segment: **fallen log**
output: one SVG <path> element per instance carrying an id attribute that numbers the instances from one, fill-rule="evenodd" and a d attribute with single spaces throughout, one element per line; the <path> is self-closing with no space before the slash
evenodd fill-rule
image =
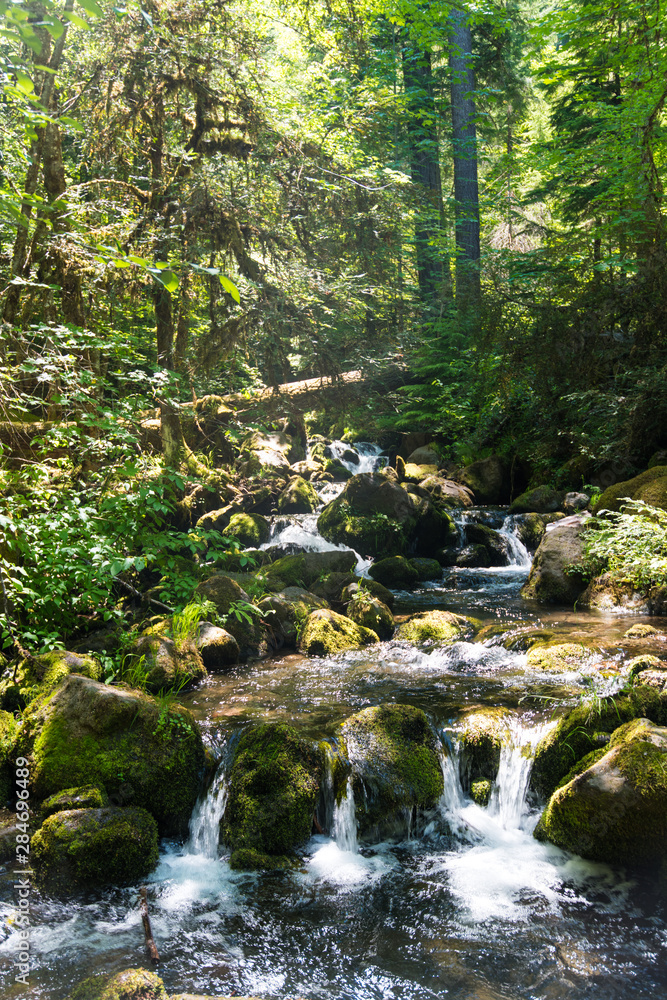
<path id="1" fill-rule="evenodd" d="M 140 888 L 140 909 L 144 931 L 146 948 L 152 961 L 156 963 L 159 962 L 159 953 L 153 937 L 148 909 L 146 887 Z"/>

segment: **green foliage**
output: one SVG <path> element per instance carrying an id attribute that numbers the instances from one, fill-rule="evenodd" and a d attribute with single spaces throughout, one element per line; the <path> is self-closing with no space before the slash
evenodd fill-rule
<path id="1" fill-rule="evenodd" d="M 667 584 L 667 511 L 646 504 L 640 501 L 628 500 L 622 512 L 602 511 L 593 524 L 584 534 L 584 565 L 589 579 L 608 571 L 618 581 L 628 581 L 639 590 L 645 592 L 653 587 Z"/>

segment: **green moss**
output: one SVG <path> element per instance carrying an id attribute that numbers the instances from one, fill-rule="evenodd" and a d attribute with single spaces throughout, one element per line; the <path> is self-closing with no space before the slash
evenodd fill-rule
<path id="1" fill-rule="evenodd" d="M 415 614 L 407 621 L 399 625 L 394 638 L 416 644 L 431 642 L 435 642 L 439 644 L 447 644 L 455 642 L 466 633 L 466 622 L 461 617 L 442 610 L 434 610 Z"/>
<path id="2" fill-rule="evenodd" d="M 476 804 L 483 808 L 487 806 L 490 799 L 492 788 L 492 782 L 485 779 L 480 779 L 472 783 L 470 791 L 471 797 Z"/>
<path id="3" fill-rule="evenodd" d="M 483 709 L 472 713 L 465 718 L 460 736 L 461 748 L 461 769 L 464 788 L 470 788 L 479 779 L 495 780 L 499 766 L 503 738 L 508 722 L 508 710 L 500 707 Z"/>
<path id="4" fill-rule="evenodd" d="M 527 654 L 526 664 L 528 670 L 538 672 L 549 672 L 554 673 L 574 671 L 589 665 L 594 655 L 594 651 L 582 644 L 576 643 L 560 643 L 556 642 L 545 644 L 539 643 L 531 646 Z"/>
<path id="5" fill-rule="evenodd" d="M 35 800 L 45 799 L 61 790 L 96 783 L 106 789 L 113 802 L 142 807 L 152 812 L 165 835 L 184 833 L 197 796 L 205 764 L 204 748 L 197 726 L 189 712 L 177 704 L 161 710 L 153 699 L 137 692 L 123 691 L 72 675 L 54 693 L 35 702 L 27 709 L 16 749 L 18 754 L 32 757 L 31 781 Z"/>
<path id="6" fill-rule="evenodd" d="M 355 649 L 379 641 L 377 633 L 356 623 L 350 619 L 331 610 L 322 609 L 311 613 L 305 622 L 299 642 L 299 649 L 310 656 L 330 655 L 351 649 Z"/>
<path id="7" fill-rule="evenodd" d="M 229 797 L 224 816 L 222 831 L 224 840 L 232 849 L 236 866 L 267 867 L 261 860 L 261 855 L 270 855 L 282 866 L 282 859 L 293 854 L 294 849 L 310 837 L 324 766 L 324 756 L 321 749 L 302 737 L 292 728 L 283 724 L 273 725 L 263 724 L 246 731 L 240 740 L 230 775 Z"/>
<path id="8" fill-rule="evenodd" d="M 277 506 L 280 513 L 310 513 L 316 510 L 320 503 L 319 497 L 312 485 L 301 477 L 292 478 L 278 499 Z"/>
<path id="9" fill-rule="evenodd" d="M 623 638 L 629 639 L 640 638 L 645 638 L 661 634 L 659 630 L 652 626 L 644 623 L 638 623 L 627 630 L 624 634 Z"/>
<path id="10" fill-rule="evenodd" d="M 667 509 L 667 466 L 654 466 L 654 467 L 629 480 L 614 484 L 607 489 L 596 502 L 593 509 L 594 513 L 604 510 L 620 511 L 626 498 L 641 500 L 650 505 Z"/>
<path id="11" fill-rule="evenodd" d="M 648 670 L 658 670 L 662 669 L 667 670 L 667 661 L 661 661 L 658 657 L 647 654 L 642 654 L 629 661 L 627 668 L 629 678 L 633 680 L 642 672 Z"/>
<path id="12" fill-rule="evenodd" d="M 31 857 L 40 883 L 58 892 L 68 892 L 85 887 L 131 883 L 148 874 L 158 861 L 158 834 L 156 821 L 146 810 L 135 808 L 112 808 L 100 809 L 77 809 L 58 812 L 48 817 L 31 840 Z"/>
<path id="13" fill-rule="evenodd" d="M 0 703 L 11 711 L 23 708 L 36 698 L 54 689 L 68 676 L 75 673 L 97 680 L 102 678 L 102 666 L 94 657 L 57 650 L 21 662 L 17 668 L 15 681 L 8 679 L 0 682 Z"/>
<path id="14" fill-rule="evenodd" d="M 68 1000 L 169 1000 L 161 979 L 155 973 L 142 969 L 128 969 L 114 975 L 102 974 L 88 978 L 78 985 L 70 996 Z"/>
<path id="15" fill-rule="evenodd" d="M 410 535 L 413 531 L 415 522 L 404 523 L 386 514 L 358 513 L 342 495 L 324 508 L 318 519 L 317 526 L 324 538 L 333 543 L 348 546 L 363 555 L 374 556 L 381 554 L 400 554 L 406 550 Z"/>
<path id="16" fill-rule="evenodd" d="M 644 686 L 634 688 L 627 693 L 580 705 L 571 710 L 538 744 L 531 774 L 531 786 L 540 796 L 547 798 L 578 761 L 599 746 L 599 734 L 609 734 L 625 722 L 640 717 L 646 717 L 660 725 L 667 721 L 667 702 L 653 689 Z"/>
<path id="17" fill-rule="evenodd" d="M 98 785 L 87 785 L 73 788 L 65 789 L 46 799 L 41 806 L 42 815 L 48 816 L 59 811 L 88 808 L 105 808 L 108 804 L 108 797 L 105 789 Z"/>
<path id="18" fill-rule="evenodd" d="M 287 587 L 282 591 L 264 598 L 258 605 L 264 616 L 269 628 L 273 632 L 279 631 L 286 645 L 294 647 L 297 643 L 298 639 L 308 615 L 315 610 L 329 607 L 326 600 L 310 592 L 298 587 Z"/>
<path id="19" fill-rule="evenodd" d="M 225 530 L 225 536 L 237 538 L 241 544 L 247 547 L 258 547 L 269 540 L 270 534 L 270 526 L 266 518 L 258 514 L 236 513 L 231 518 Z"/>
<path id="20" fill-rule="evenodd" d="M 350 551 L 328 551 L 307 553 L 283 557 L 270 564 L 266 569 L 269 578 L 275 578 L 282 581 L 282 586 L 298 587 L 307 588 L 328 573 L 337 572 L 350 573 L 356 565 L 356 555 Z"/>
<path id="21" fill-rule="evenodd" d="M 353 782 L 358 829 L 361 836 L 380 836 L 382 830 L 399 821 L 404 831 L 406 811 L 431 807 L 437 802 L 443 791 L 443 780 L 437 741 L 422 710 L 407 705 L 382 705 L 365 709 L 348 719 L 341 727 L 340 740 L 353 767 Z"/>
<path id="22" fill-rule="evenodd" d="M 144 657 L 143 668 L 145 672 L 145 688 L 154 694 L 163 691 L 179 691 L 203 679 L 208 675 L 199 652 L 193 642 L 187 640 L 177 645 L 173 640 L 163 635 L 143 635 L 137 643 L 135 656 L 126 659 L 125 667 L 131 670 L 136 658 Z"/>
<path id="23" fill-rule="evenodd" d="M 12 797 L 14 773 L 13 766 L 13 760 L 16 755 L 13 750 L 19 730 L 18 722 L 13 715 L 0 709 L 0 807 Z"/>
<path id="24" fill-rule="evenodd" d="M 364 596 L 362 591 L 360 596 L 350 601 L 347 608 L 348 617 L 357 624 L 375 632 L 381 640 L 386 640 L 391 638 L 394 632 L 394 618 L 388 607 L 379 600 L 371 596 Z"/>
<path id="25" fill-rule="evenodd" d="M 230 868 L 237 870 L 253 871 L 258 870 L 277 871 L 293 869 L 299 865 L 299 858 L 294 855 L 274 855 L 260 851 L 255 848 L 238 848 L 232 852 L 229 861 Z"/>
<path id="26" fill-rule="evenodd" d="M 521 513 L 529 514 L 531 513 L 546 514 L 562 510 L 563 494 L 549 486 L 543 485 L 523 493 L 512 502 L 509 508 L 510 514 Z"/>
<path id="27" fill-rule="evenodd" d="M 419 582 L 419 574 L 411 562 L 402 556 L 397 555 L 382 559 L 372 565 L 369 570 L 370 577 L 388 588 L 411 588 Z"/>
<path id="28" fill-rule="evenodd" d="M 429 580 L 441 580 L 442 576 L 442 568 L 439 562 L 435 559 L 417 557 L 409 560 L 411 564 L 416 570 L 420 581 Z"/>

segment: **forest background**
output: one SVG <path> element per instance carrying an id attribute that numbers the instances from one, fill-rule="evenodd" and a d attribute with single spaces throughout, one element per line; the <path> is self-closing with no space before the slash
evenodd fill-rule
<path id="1" fill-rule="evenodd" d="M 301 379 L 360 370 L 368 388 L 351 405 L 316 408 L 305 416 L 309 432 L 369 440 L 407 430 L 428 432 L 454 466 L 496 452 L 521 470 L 522 481 L 568 487 L 614 482 L 645 468 L 664 449 L 667 423 L 667 267 L 663 204 L 666 147 L 667 53 L 658 1 L 540 3 L 533 0 L 456 5 L 438 0 L 245 0 L 146 0 L 116 5 L 95 0 L 1 0 L 0 71 L 3 80 L 0 177 L 0 384 L 3 510 L 0 514 L 4 647 L 48 648 L 117 611 L 118 580 L 151 569 L 169 573 L 183 549 L 210 554 L 212 542 L 171 517 L 187 478 L 226 477 L 244 433 L 271 424 L 267 414 L 229 424 L 222 452 L 196 455 L 181 447 L 180 416 L 205 394 L 245 393 Z M 143 446 L 142 419 L 160 416 L 165 456 L 150 455 Z M 377 392 L 372 376 L 389 371 L 399 374 Z"/>

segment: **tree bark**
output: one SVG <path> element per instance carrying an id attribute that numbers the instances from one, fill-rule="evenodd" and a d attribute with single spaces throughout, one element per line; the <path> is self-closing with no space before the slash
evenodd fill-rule
<path id="1" fill-rule="evenodd" d="M 476 119 L 474 95 L 475 83 L 472 65 L 472 35 L 467 13 L 455 9 L 451 14 L 449 65 L 452 76 L 451 87 L 456 243 L 457 249 L 456 272 L 456 302 L 459 313 L 463 318 L 474 316 L 478 310 L 481 295 L 480 274 L 480 235 Z"/>

